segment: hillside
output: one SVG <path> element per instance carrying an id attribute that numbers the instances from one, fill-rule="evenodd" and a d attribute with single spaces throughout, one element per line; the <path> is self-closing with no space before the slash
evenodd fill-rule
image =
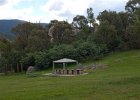
<path id="1" fill-rule="evenodd" d="M 11 32 L 11 29 L 19 24 L 25 23 L 26 21 L 19 20 L 15 19 L 16 20 L 0 20 L 0 33 L 5 36 L 9 38 L 14 37 L 14 33 Z"/>
<path id="2" fill-rule="evenodd" d="M 14 99 L 21 100 L 140 100 L 140 50 L 133 50 L 135 51 L 120 52 L 116 53 L 112 53 L 108 56 L 96 62 L 90 61 L 88 61 L 82 65 L 92 65 L 96 63 L 97 64 L 104 64 L 108 65 L 104 68 L 100 68 L 94 69 L 89 70 L 87 75 L 82 76 L 68 77 L 53 77 L 47 76 L 29 77 L 24 74 L 21 74 L 9 76 L 0 76 L 0 90 L 4 90 L 5 91 L 0 91 L 1 97 L 0 95 L 0 100 L 16 100 Z"/>
<path id="3" fill-rule="evenodd" d="M 13 20 L 0 20 L 0 34 L 8 38 L 13 38 L 14 37 L 14 33 L 11 32 L 12 28 L 13 28 L 19 24 L 21 24 L 27 22 L 27 21 L 20 20 L 16 19 L 11 19 Z M 40 24 L 44 27 L 46 27 L 47 23 L 42 23 Z"/>

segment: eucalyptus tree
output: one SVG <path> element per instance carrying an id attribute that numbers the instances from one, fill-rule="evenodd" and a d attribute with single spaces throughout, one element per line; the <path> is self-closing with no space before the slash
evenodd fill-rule
<path id="1" fill-rule="evenodd" d="M 48 34 L 47 30 L 42 28 L 43 29 L 36 29 L 32 30 L 32 31 L 29 36 L 28 39 L 28 43 L 27 47 L 30 52 L 42 51 L 48 49 L 49 49 L 50 43 Z"/>
<path id="2" fill-rule="evenodd" d="M 101 44 L 105 44 L 110 51 L 115 50 L 117 48 L 118 44 L 118 40 L 117 37 L 118 39 L 117 32 L 114 26 L 109 23 L 108 21 L 103 21 L 105 22 L 101 22 L 101 23 L 98 27 L 98 29 L 96 33 L 95 34 L 95 39 L 96 43 Z"/>
<path id="3" fill-rule="evenodd" d="M 55 21 L 55 23 L 53 23 L 49 30 L 48 34 L 51 38 L 51 42 L 55 44 L 69 43 L 72 42 L 72 38 L 74 35 L 72 31 L 71 23 L 70 25 L 68 22 L 64 21 Z"/>
<path id="4" fill-rule="evenodd" d="M 29 35 L 31 32 L 33 28 L 33 24 L 28 22 L 26 23 L 20 24 L 15 27 L 12 29 L 13 33 L 15 33 L 16 37 L 15 38 L 15 45 L 17 49 L 24 51 L 26 48 L 28 44 L 28 39 Z"/>
<path id="5" fill-rule="evenodd" d="M 129 17 L 131 18 L 131 22 L 129 22 L 129 26 L 128 26 L 126 31 L 126 35 L 125 39 L 126 37 L 126 42 L 127 42 L 129 47 L 134 48 L 140 48 L 140 1 L 138 0 L 129 0 L 126 5 L 125 8 L 127 13 L 131 14 L 130 15 Z"/>
<path id="6" fill-rule="evenodd" d="M 78 15 L 73 18 L 73 22 L 72 23 L 73 27 L 84 30 L 85 27 L 86 29 L 88 25 L 88 21 L 86 17 L 82 15 Z"/>
<path id="7" fill-rule="evenodd" d="M 127 12 L 133 13 L 137 11 L 139 8 L 140 10 L 140 0 L 129 0 L 126 5 L 125 8 Z"/>
<path id="8" fill-rule="evenodd" d="M 16 35 L 14 43 L 17 50 L 21 50 L 19 51 L 23 52 L 21 51 L 25 52 L 27 51 L 28 52 L 30 48 L 33 48 L 31 47 L 31 43 L 34 43 L 30 41 L 33 40 L 31 41 L 35 40 L 35 34 L 37 39 L 36 43 L 38 43 L 42 40 L 44 40 L 40 37 L 38 36 L 42 34 L 43 31 L 43 34 L 45 29 L 40 25 L 42 24 L 39 24 L 27 22 L 27 23 L 20 24 L 13 28 L 12 30 Z M 36 50 L 35 47 L 34 49 Z M 45 38 L 44 36 L 43 38 Z M 47 35 L 47 32 L 46 33 Z M 47 41 L 47 38 L 46 39 Z M 37 49 L 37 46 L 36 47 Z"/>
<path id="9" fill-rule="evenodd" d="M 91 25 L 93 27 L 95 27 L 95 20 L 93 10 L 92 8 L 88 8 L 87 11 L 87 19 L 91 29 Z"/>

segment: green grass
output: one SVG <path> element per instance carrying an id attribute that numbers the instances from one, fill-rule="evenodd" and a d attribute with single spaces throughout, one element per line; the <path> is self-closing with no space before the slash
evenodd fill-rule
<path id="1" fill-rule="evenodd" d="M 140 50 L 134 50 L 136 51 L 132 51 L 117 53 L 113 53 L 103 59 L 98 61 L 93 63 L 95 63 L 105 64 L 108 66 L 105 68 L 101 69 L 101 68 L 93 70 L 90 70 L 88 75 L 71 77 L 57 77 L 45 76 L 33 77 L 29 77 L 24 74 L 13 75 L 5 76 L 0 76 L 0 100 L 140 100 Z M 90 61 L 85 63 L 85 64 L 90 65 L 94 62 Z"/>

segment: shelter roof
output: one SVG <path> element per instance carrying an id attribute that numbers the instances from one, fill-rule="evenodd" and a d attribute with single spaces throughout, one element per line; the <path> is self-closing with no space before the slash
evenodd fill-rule
<path id="1" fill-rule="evenodd" d="M 52 62 L 54 63 L 66 63 L 77 62 L 76 60 L 65 58 L 61 59 L 58 60 Z"/>

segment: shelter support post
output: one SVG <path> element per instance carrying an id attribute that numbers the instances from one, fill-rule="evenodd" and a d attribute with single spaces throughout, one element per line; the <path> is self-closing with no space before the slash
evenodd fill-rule
<path id="1" fill-rule="evenodd" d="M 67 63 L 63 63 L 63 70 L 65 70 L 66 64 Z"/>
<path id="2" fill-rule="evenodd" d="M 78 66 L 78 61 L 76 61 L 76 65 Z"/>
<path id="3" fill-rule="evenodd" d="M 53 63 L 53 74 L 54 72 L 54 61 Z"/>

